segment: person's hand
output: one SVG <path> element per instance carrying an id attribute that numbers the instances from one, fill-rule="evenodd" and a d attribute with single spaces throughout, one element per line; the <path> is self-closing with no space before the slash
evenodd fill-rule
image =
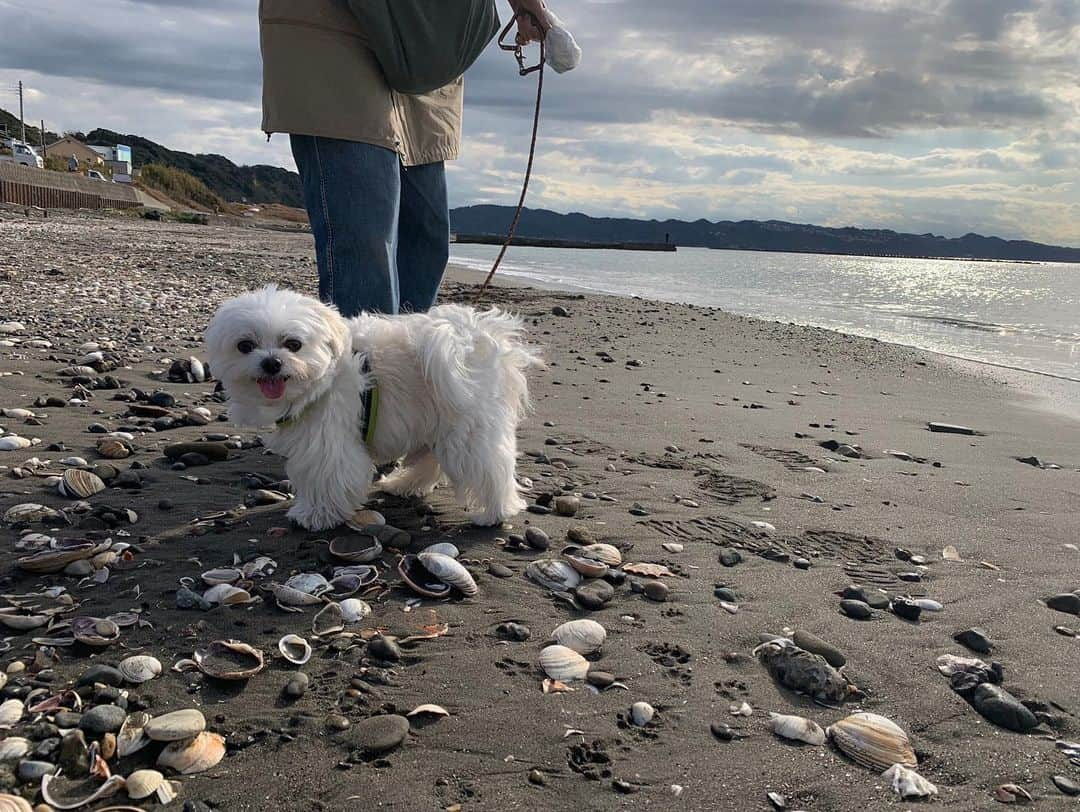
<path id="1" fill-rule="evenodd" d="M 544 37 L 545 29 L 538 27 L 534 17 L 543 25 L 546 20 L 545 8 L 543 0 L 510 0 L 510 4 L 516 15 L 520 15 L 517 20 L 517 27 L 516 42 L 520 47 L 532 42 L 540 42 Z"/>

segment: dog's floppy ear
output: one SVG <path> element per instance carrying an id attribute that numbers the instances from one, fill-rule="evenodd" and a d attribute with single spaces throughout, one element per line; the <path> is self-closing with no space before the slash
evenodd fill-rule
<path id="1" fill-rule="evenodd" d="M 325 319 L 327 332 L 326 343 L 335 359 L 342 358 L 351 348 L 351 335 L 348 324 L 335 307 L 326 305 Z"/>

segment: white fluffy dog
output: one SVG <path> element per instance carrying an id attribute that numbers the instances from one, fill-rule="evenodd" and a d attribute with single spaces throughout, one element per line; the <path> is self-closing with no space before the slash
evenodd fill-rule
<path id="1" fill-rule="evenodd" d="M 425 313 L 389 317 L 365 314 L 346 321 L 335 309 L 309 297 L 271 286 L 227 300 L 216 312 L 206 332 L 210 366 L 229 394 L 231 420 L 239 424 L 258 427 L 276 424 L 276 431 L 264 441 L 269 449 L 287 458 L 286 469 L 297 498 L 288 516 L 311 531 L 336 527 L 364 506 L 378 464 L 404 459 L 399 469 L 376 485 L 381 491 L 400 495 L 427 495 L 446 474 L 477 525 L 500 524 L 526 507 L 515 478 L 516 429 L 529 403 L 525 370 L 543 365 L 536 354 L 524 344 L 522 320 L 495 308 L 484 312 L 460 305 L 441 305 Z"/>

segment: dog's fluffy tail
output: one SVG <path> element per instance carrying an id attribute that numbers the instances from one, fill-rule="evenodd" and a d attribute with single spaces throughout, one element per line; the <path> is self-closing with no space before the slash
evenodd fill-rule
<path id="1" fill-rule="evenodd" d="M 424 343 L 423 363 L 426 375 L 443 399 L 452 403 L 460 412 L 469 409 L 477 397 L 499 393 L 504 399 L 502 406 L 512 410 L 516 419 L 530 409 L 526 373 L 529 369 L 545 367 L 537 349 L 526 344 L 524 323 L 520 317 L 497 308 L 481 311 L 459 305 L 441 305 L 428 311 L 434 319 L 433 329 L 440 339 Z"/>

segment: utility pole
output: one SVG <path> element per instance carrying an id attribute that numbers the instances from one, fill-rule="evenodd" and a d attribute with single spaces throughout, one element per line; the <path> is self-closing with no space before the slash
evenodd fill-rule
<path id="1" fill-rule="evenodd" d="M 44 159 L 46 155 L 45 134 L 44 122 L 42 119 L 40 122 L 39 136 L 40 144 L 42 152 L 42 158 Z"/>
<path id="2" fill-rule="evenodd" d="M 24 115 L 23 104 L 23 84 L 21 80 L 18 83 L 19 101 L 21 132 L 21 139 L 24 144 L 26 143 L 26 135 Z"/>

